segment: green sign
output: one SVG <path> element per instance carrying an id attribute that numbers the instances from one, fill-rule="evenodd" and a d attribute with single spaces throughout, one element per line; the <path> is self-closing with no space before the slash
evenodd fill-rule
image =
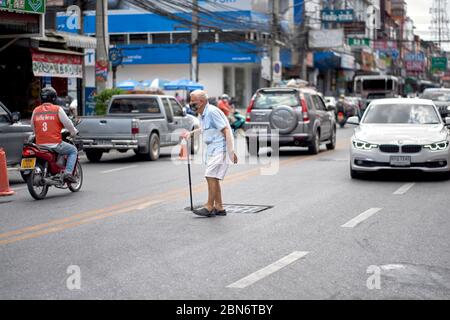
<path id="1" fill-rule="evenodd" d="M 30 13 L 45 14 L 46 0 L 0 0 L 0 10 L 5 10 L 17 12 Z"/>
<path id="2" fill-rule="evenodd" d="M 432 72 L 441 71 L 447 71 L 447 58 L 445 57 L 432 57 L 431 60 L 431 68 Z"/>
<path id="3" fill-rule="evenodd" d="M 365 46 L 370 47 L 370 39 L 368 38 L 348 38 L 348 45 L 353 46 Z"/>

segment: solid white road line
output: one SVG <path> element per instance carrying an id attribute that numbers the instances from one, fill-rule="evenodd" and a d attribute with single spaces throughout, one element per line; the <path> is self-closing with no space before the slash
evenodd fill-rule
<path id="1" fill-rule="evenodd" d="M 340 227 L 351 228 L 352 228 L 356 226 L 362 222 L 367 219 L 374 214 L 383 209 L 381 208 L 372 208 L 362 213 L 356 217 L 349 221 Z"/>
<path id="2" fill-rule="evenodd" d="M 402 195 L 404 194 L 416 184 L 414 183 L 407 183 L 405 184 L 393 193 L 395 195 Z"/>
<path id="3" fill-rule="evenodd" d="M 123 167 L 109 170 L 103 171 L 100 172 L 103 174 L 105 174 L 119 171 L 128 169 L 132 168 L 137 167 L 137 165 L 133 165 L 131 166 Z"/>
<path id="4" fill-rule="evenodd" d="M 227 286 L 229 288 L 237 288 L 241 289 L 251 285 L 256 282 L 283 268 L 288 265 L 305 256 L 310 252 L 295 251 L 268 266 L 257 271 Z"/>

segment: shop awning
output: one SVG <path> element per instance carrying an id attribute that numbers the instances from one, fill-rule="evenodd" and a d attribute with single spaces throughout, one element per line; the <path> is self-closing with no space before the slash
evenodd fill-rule
<path id="1" fill-rule="evenodd" d="M 75 48 L 92 49 L 96 49 L 96 38 L 64 32 L 60 32 L 46 31 L 45 36 L 43 37 L 34 37 L 31 39 L 42 41 L 65 44 L 68 47 Z"/>
<path id="2" fill-rule="evenodd" d="M 57 34 L 61 36 L 65 39 L 66 42 L 68 47 L 80 48 L 87 49 L 95 49 L 96 47 L 96 38 L 87 36 L 64 32 L 58 32 Z"/>
<path id="3" fill-rule="evenodd" d="M 336 69 L 340 68 L 341 64 L 341 55 L 333 51 L 320 51 L 318 52 L 314 52 L 314 67 L 320 70 Z"/>

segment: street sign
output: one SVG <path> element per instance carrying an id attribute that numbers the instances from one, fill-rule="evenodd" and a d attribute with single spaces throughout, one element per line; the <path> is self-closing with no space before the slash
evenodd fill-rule
<path id="1" fill-rule="evenodd" d="M 432 72 L 441 71 L 447 71 L 447 58 L 445 57 L 432 57 L 431 60 L 431 70 Z"/>
<path id="2" fill-rule="evenodd" d="M 282 65 L 281 61 L 274 61 L 273 66 L 273 79 L 271 79 L 275 82 L 280 82 L 282 79 Z"/>
<path id="3" fill-rule="evenodd" d="M 365 46 L 370 47 L 370 39 L 368 38 L 355 38 L 349 37 L 348 40 L 348 45 L 353 46 L 351 47 L 356 47 Z"/>
<path id="4" fill-rule="evenodd" d="M 17 12 L 37 14 L 44 14 L 46 6 L 46 0 L 0 0 L 0 10 L 4 10 Z"/>
<path id="5" fill-rule="evenodd" d="M 338 23 L 353 22 L 354 18 L 354 9 L 336 10 L 325 9 L 321 11 L 322 22 L 336 22 Z"/>
<path id="6" fill-rule="evenodd" d="M 270 58 L 268 57 L 263 57 L 261 60 L 261 77 L 266 80 L 270 81 L 271 80 L 270 69 Z"/>
<path id="7" fill-rule="evenodd" d="M 122 50 L 118 48 L 110 48 L 109 51 L 109 58 L 111 63 L 113 67 L 116 67 L 122 64 L 123 57 L 122 52 Z"/>

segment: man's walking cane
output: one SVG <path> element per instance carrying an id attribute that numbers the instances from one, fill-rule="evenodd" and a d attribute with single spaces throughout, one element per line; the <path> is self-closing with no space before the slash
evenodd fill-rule
<path id="1" fill-rule="evenodd" d="M 186 139 L 182 139 L 181 144 L 181 151 L 180 158 L 183 160 L 187 159 L 188 171 L 189 184 L 190 200 L 190 210 L 193 211 L 193 207 L 192 188 L 191 176 L 190 163 L 190 151 L 189 153 L 190 148 L 188 148 L 189 144 L 187 140 Z"/>

